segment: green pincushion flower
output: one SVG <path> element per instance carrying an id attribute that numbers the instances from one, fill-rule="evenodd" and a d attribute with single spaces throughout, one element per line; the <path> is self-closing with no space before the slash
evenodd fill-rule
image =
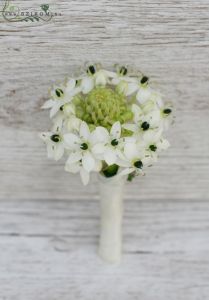
<path id="1" fill-rule="evenodd" d="M 76 108 L 76 116 L 86 122 L 93 127 L 100 126 L 107 127 L 105 128 L 110 129 L 113 124 L 118 120 L 122 124 L 132 119 L 133 118 L 133 114 L 130 108 L 126 98 L 124 95 L 117 92 L 110 88 L 106 87 L 95 87 L 90 93 L 83 97 L 82 96 L 78 96 L 74 98 L 73 102 Z"/>

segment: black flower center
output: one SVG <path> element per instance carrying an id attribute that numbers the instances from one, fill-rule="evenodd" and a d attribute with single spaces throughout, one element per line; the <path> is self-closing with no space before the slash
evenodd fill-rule
<path id="1" fill-rule="evenodd" d="M 87 143 L 82 143 L 80 146 L 81 149 L 83 150 L 87 150 L 88 148 L 88 147 Z"/>
<path id="2" fill-rule="evenodd" d="M 87 71 L 89 71 L 92 75 L 95 74 L 96 71 L 94 66 L 92 65 L 89 66 Z"/>
<path id="3" fill-rule="evenodd" d="M 144 131 L 149 129 L 150 126 L 148 122 L 146 122 L 146 121 L 142 123 L 141 126 L 141 127 Z"/>
<path id="4" fill-rule="evenodd" d="M 141 84 L 144 84 L 148 82 L 149 78 L 147 76 L 143 76 L 141 80 Z"/>
<path id="5" fill-rule="evenodd" d="M 57 97 L 61 97 L 64 93 L 62 89 L 57 88 L 55 91 L 55 92 L 57 96 Z"/>
<path id="6" fill-rule="evenodd" d="M 157 146 L 153 144 L 149 146 L 149 148 L 150 150 L 155 152 L 157 150 Z"/>
<path id="7" fill-rule="evenodd" d="M 54 134 L 50 137 L 52 141 L 56 143 L 59 142 L 60 142 L 61 138 L 58 134 Z"/>
<path id="8" fill-rule="evenodd" d="M 143 164 L 141 160 L 136 161 L 134 162 L 134 166 L 137 168 L 142 169 L 143 165 Z"/>
<path id="9" fill-rule="evenodd" d="M 63 104 L 60 108 L 60 111 L 63 111 L 64 107 L 64 106 Z"/>
<path id="10" fill-rule="evenodd" d="M 167 115 L 171 113 L 173 111 L 169 108 L 167 108 L 163 110 L 163 113 Z"/>
<path id="11" fill-rule="evenodd" d="M 118 144 L 118 140 L 117 139 L 113 139 L 111 142 L 112 147 L 113 146 L 117 146 Z"/>
<path id="12" fill-rule="evenodd" d="M 121 67 L 120 72 L 121 75 L 125 76 L 126 75 L 128 71 L 126 67 L 122 66 L 124 67 Z"/>

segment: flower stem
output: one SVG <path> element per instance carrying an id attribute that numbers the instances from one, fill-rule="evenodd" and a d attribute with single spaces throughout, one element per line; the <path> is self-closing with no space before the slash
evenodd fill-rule
<path id="1" fill-rule="evenodd" d="M 123 205 L 123 197 L 124 178 L 117 179 L 113 178 L 106 179 L 108 178 L 104 177 L 100 179 L 99 188 L 100 186 L 100 200 L 101 222 L 100 235 L 99 250 L 99 254 L 102 259 L 107 262 L 112 263 L 116 263 L 120 262 L 121 258 L 122 238 L 122 227 Z"/>

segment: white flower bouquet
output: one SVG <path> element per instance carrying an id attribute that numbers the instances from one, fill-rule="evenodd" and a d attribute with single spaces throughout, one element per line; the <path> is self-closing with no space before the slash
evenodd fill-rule
<path id="1" fill-rule="evenodd" d="M 87 64 L 80 74 L 67 79 L 62 83 L 53 86 L 50 92 L 50 99 L 43 105 L 43 109 L 50 109 L 50 117 L 53 123 L 51 131 L 41 133 L 41 137 L 47 145 L 48 157 L 57 160 L 61 159 L 65 154 L 66 158 L 65 170 L 72 173 L 79 173 L 84 185 L 88 184 L 92 172 L 99 173 L 101 201 L 101 229 L 99 253 L 102 258 L 111 262 L 116 262 L 120 260 L 121 248 L 122 195 L 123 186 L 126 179 L 130 181 L 138 175 L 144 175 L 145 170 L 157 161 L 160 152 L 166 150 L 169 146 L 169 142 L 164 138 L 164 134 L 172 120 L 172 107 L 171 103 L 164 104 L 162 95 L 153 88 L 148 77 L 125 66 L 115 66 L 115 71 L 103 69 L 100 64 Z"/>

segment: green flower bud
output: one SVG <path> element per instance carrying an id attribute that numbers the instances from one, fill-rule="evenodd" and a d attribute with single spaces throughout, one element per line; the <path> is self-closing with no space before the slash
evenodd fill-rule
<path id="1" fill-rule="evenodd" d="M 114 164 L 109 166 L 104 170 L 101 172 L 103 173 L 105 177 L 112 177 L 117 174 L 119 167 L 118 165 Z"/>

